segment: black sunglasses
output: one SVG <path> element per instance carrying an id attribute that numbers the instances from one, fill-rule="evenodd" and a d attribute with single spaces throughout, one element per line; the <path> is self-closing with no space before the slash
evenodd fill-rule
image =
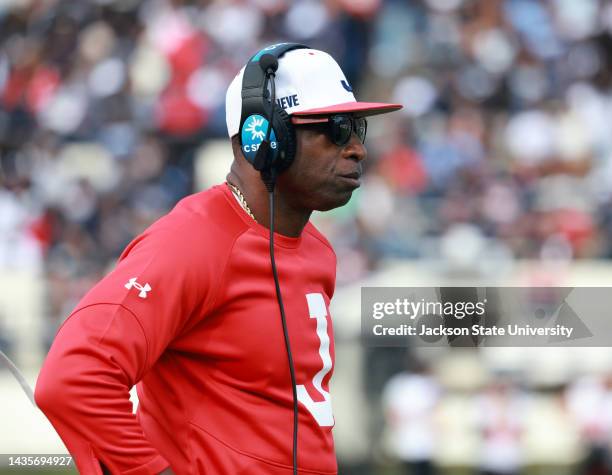
<path id="1" fill-rule="evenodd" d="M 319 117 L 292 117 L 292 124 L 300 126 L 305 126 L 324 127 L 327 134 L 331 142 L 338 146 L 344 146 L 349 142 L 353 131 L 361 142 L 365 142 L 367 131 L 367 120 L 363 117 L 357 117 L 347 114 L 336 114 L 331 116 Z"/>

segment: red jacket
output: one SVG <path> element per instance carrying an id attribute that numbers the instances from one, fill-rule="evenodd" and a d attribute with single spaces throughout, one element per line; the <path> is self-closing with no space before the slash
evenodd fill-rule
<path id="1" fill-rule="evenodd" d="M 100 461 L 114 474 L 155 474 L 170 466 L 178 474 L 232 475 L 236 474 L 291 475 L 292 389 L 268 251 L 268 230 L 247 216 L 225 184 L 188 197 L 136 239 L 125 249 L 115 269 L 86 295 L 60 329 L 39 375 L 35 394 L 37 403 L 58 431 L 82 474 L 101 474 Z M 298 239 L 277 235 L 275 252 L 298 381 L 299 405 L 299 467 L 302 474 L 335 474 L 337 470 L 332 435 L 333 418 L 328 390 L 333 367 L 334 345 L 328 307 L 335 285 L 335 256 L 327 240 L 309 223 Z M 133 415 L 128 391 L 137 383 L 139 410 Z"/>

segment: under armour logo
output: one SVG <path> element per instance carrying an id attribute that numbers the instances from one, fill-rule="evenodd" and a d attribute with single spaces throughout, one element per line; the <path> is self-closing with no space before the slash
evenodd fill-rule
<path id="1" fill-rule="evenodd" d="M 144 286 L 136 281 L 137 278 L 132 278 L 125 284 L 125 288 L 130 289 L 133 287 L 140 291 L 138 295 L 139 297 L 143 299 L 147 297 L 147 293 L 152 290 L 151 286 L 147 283 L 146 282 Z"/>

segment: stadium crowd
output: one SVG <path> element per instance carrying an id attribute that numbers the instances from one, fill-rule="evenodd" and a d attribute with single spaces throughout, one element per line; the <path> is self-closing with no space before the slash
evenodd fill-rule
<path id="1" fill-rule="evenodd" d="M 52 317 L 63 316 L 91 281 L 95 281 L 130 239 L 194 188 L 194 156 L 204 142 L 225 136 L 224 91 L 241 64 L 260 46 L 286 38 L 326 50 L 338 58 L 360 97 L 396 101 L 406 105 L 402 113 L 370 121 L 368 176 L 353 205 L 320 224 L 341 250 L 340 282 L 354 281 L 369 272 L 382 258 L 452 257 L 458 250 L 470 264 L 526 258 L 612 257 L 611 238 L 612 143 L 611 60 L 612 3 L 608 1 L 532 0 L 309 1 L 261 0 L 243 1 L 16 1 L 3 4 L 0 20 L 0 266 L 38 266 L 48 275 Z"/>

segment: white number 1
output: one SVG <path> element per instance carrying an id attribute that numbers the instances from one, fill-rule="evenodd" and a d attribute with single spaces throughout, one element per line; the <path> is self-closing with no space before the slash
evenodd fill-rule
<path id="1" fill-rule="evenodd" d="M 315 389 L 321 394 L 324 399 L 323 401 L 314 401 L 307 391 L 304 385 L 297 385 L 297 391 L 298 399 L 309 411 L 320 426 L 334 426 L 334 421 L 330 394 L 322 388 L 322 382 L 324 378 L 332 369 L 332 363 L 330 351 L 330 341 L 327 329 L 327 311 L 322 294 L 318 293 L 306 294 L 310 318 L 316 318 L 317 327 L 316 331 L 320 341 L 319 352 L 323 365 L 313 378 L 312 383 Z"/>

